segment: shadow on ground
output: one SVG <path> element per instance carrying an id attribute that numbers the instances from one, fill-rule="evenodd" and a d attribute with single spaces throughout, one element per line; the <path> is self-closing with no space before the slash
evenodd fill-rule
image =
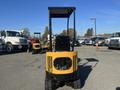
<path id="1" fill-rule="evenodd" d="M 4 52 L 0 52 L 0 55 L 9 55 L 21 53 L 24 52 L 33 54 L 32 53 L 32 51 L 28 52 L 26 51 L 16 50 L 18 51 L 10 52 L 11 53 Z M 41 54 L 45 54 L 47 52 L 45 51 L 41 52 L 35 53 L 32 55 Z"/>
<path id="2" fill-rule="evenodd" d="M 109 48 L 109 50 L 120 50 L 120 48 Z"/>
<path id="3" fill-rule="evenodd" d="M 81 84 L 81 88 L 83 88 L 87 79 L 91 72 L 94 68 L 95 66 L 96 68 L 97 63 L 98 65 L 99 60 L 92 58 L 84 58 L 88 61 L 82 65 L 79 66 L 80 78 Z M 92 63 L 94 64 L 89 64 Z"/>
<path id="4" fill-rule="evenodd" d="M 11 53 L 5 52 L 0 52 L 0 55 L 8 55 L 15 54 L 23 52 L 25 52 L 28 53 L 25 51 L 16 50 L 18 51 L 10 52 Z"/>
<path id="5" fill-rule="evenodd" d="M 116 90 L 120 90 L 120 87 L 117 87 Z"/>
<path id="6" fill-rule="evenodd" d="M 72 87 L 74 89 L 79 89 L 83 88 L 85 84 L 87 79 L 89 76 L 91 72 L 96 66 L 98 63 L 100 61 L 94 58 L 86 58 L 84 59 L 88 62 L 83 63 L 83 64 L 78 66 L 78 75 L 80 76 L 78 80 L 77 81 L 79 82 L 75 83 L 79 86 L 77 88 L 73 86 L 73 83 L 76 81 L 71 82 L 71 84 L 70 85 L 66 85 Z M 82 61 L 82 59 L 78 58 L 78 63 Z M 65 86 L 63 85 L 59 86 L 61 87 Z M 92 64 L 91 65 L 91 63 L 92 63 Z M 59 87 L 58 86 L 58 88 L 59 88 Z"/>

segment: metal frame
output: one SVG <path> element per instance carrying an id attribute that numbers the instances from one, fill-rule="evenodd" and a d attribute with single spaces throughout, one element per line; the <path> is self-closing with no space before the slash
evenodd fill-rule
<path id="1" fill-rule="evenodd" d="M 73 40 L 72 51 L 74 51 L 74 45 L 76 38 L 76 25 L 75 21 L 76 23 L 75 17 L 76 19 L 75 14 L 75 12 L 76 8 L 74 7 L 48 7 L 49 13 L 49 27 L 50 41 L 50 50 L 52 53 L 52 18 L 67 18 L 67 35 L 69 35 L 69 30 L 68 32 L 69 28 L 69 19 L 72 13 L 73 13 L 74 17 L 73 15 L 73 22 L 74 28 L 73 26 L 74 30 L 74 36 Z"/>
<path id="2" fill-rule="evenodd" d="M 39 35 L 39 38 L 41 38 L 41 33 L 39 32 L 34 32 L 34 38 L 35 36 L 35 35 Z"/>

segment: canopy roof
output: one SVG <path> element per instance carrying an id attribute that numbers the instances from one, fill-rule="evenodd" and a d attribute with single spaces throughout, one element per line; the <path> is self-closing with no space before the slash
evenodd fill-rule
<path id="1" fill-rule="evenodd" d="M 34 34 L 42 34 L 39 32 L 34 32 Z"/>
<path id="2" fill-rule="evenodd" d="M 74 7 L 48 7 L 49 11 L 50 18 L 69 18 L 72 13 L 76 8 Z"/>

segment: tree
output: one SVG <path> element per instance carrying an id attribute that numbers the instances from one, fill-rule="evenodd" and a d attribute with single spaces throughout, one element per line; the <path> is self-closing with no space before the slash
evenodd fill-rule
<path id="1" fill-rule="evenodd" d="M 68 32 L 69 34 L 70 39 L 73 39 L 74 37 L 74 29 L 73 28 L 69 28 Z M 67 30 L 63 30 L 61 34 L 59 35 L 67 35 Z M 75 31 L 75 33 L 76 33 L 76 32 Z"/>
<path id="2" fill-rule="evenodd" d="M 73 28 L 69 28 L 68 32 L 69 34 L 69 36 L 72 40 L 74 37 L 74 29 Z M 75 33 L 76 35 L 76 32 Z"/>
<path id="3" fill-rule="evenodd" d="M 22 28 L 21 31 L 21 35 L 25 37 L 30 37 L 30 32 L 29 28 Z"/>
<path id="4" fill-rule="evenodd" d="M 93 28 L 88 28 L 84 36 L 87 37 L 93 36 Z"/>
<path id="5" fill-rule="evenodd" d="M 46 41 L 49 34 L 49 30 L 47 25 L 45 28 L 45 30 L 42 36 L 43 41 Z"/>
<path id="6" fill-rule="evenodd" d="M 67 35 L 67 34 L 66 30 L 63 30 L 61 34 L 60 32 L 60 35 Z"/>

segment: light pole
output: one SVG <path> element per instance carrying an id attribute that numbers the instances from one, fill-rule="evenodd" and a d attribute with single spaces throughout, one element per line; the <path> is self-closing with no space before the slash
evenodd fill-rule
<path id="1" fill-rule="evenodd" d="M 90 19 L 94 21 L 94 22 L 95 28 L 94 26 L 95 36 L 97 35 L 96 28 L 96 18 L 92 18 Z"/>

